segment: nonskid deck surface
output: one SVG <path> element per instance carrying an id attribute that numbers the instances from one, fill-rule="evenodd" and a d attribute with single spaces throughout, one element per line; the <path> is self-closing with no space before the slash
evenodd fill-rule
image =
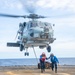
<path id="1" fill-rule="evenodd" d="M 75 75 L 75 66 L 69 66 L 71 67 L 67 66 L 59 66 L 58 68 L 58 72 L 56 73 L 50 69 L 46 69 L 45 72 L 41 73 L 41 70 L 34 66 L 29 67 L 25 66 L 13 66 L 9 67 L 0 67 L 0 75 Z"/>

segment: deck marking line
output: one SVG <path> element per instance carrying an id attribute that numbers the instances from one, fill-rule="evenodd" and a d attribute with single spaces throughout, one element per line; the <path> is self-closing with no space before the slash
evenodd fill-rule
<path id="1" fill-rule="evenodd" d="M 5 72 L 9 75 L 17 75 L 15 74 L 10 71 L 7 71 L 9 72 Z"/>
<path id="2" fill-rule="evenodd" d="M 69 75 L 71 74 L 65 73 L 58 73 L 58 75 Z"/>
<path id="3" fill-rule="evenodd" d="M 42 75 L 51 75 L 53 74 L 49 74 L 45 73 L 46 74 L 39 74 Z"/>

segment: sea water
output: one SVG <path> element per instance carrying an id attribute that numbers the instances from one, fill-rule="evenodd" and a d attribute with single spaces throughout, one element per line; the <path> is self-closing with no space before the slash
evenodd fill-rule
<path id="1" fill-rule="evenodd" d="M 18 65 L 16 66 L 27 65 L 37 65 L 39 63 L 39 59 L 31 58 L 26 59 L 28 58 L 24 59 L 0 59 L 0 66 L 14 66 Z M 75 65 L 75 58 L 58 58 L 60 66 L 61 65 Z M 49 62 L 50 62 L 50 60 L 46 60 Z"/>

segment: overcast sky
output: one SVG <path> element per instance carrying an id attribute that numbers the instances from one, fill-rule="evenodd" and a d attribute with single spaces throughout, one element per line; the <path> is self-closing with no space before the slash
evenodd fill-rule
<path id="1" fill-rule="evenodd" d="M 54 31 L 54 36 L 56 39 L 57 40 L 53 43 L 51 45 L 52 48 L 51 53 L 53 53 L 58 57 L 75 57 L 75 0 L 0 0 L 0 13 L 12 14 L 17 15 L 28 15 L 30 10 L 30 12 L 34 12 L 40 15 L 49 16 L 50 18 L 43 19 L 39 19 L 39 20 L 47 22 L 54 24 L 55 24 L 55 27 L 53 27 Z M 16 39 L 15 39 L 19 25 L 20 22 L 28 21 L 28 19 L 18 18 L 12 18 L 0 17 L 0 59 L 5 58 L 3 59 L 8 58 L 35 58 L 35 56 L 32 48 L 29 48 L 28 50 L 30 54 L 29 57 L 25 56 L 24 57 L 24 52 L 26 51 L 21 52 L 20 53 L 19 48 L 9 47 L 6 46 L 7 42 L 15 42 L 18 40 Z M 42 50 L 37 47 L 35 47 L 35 49 L 37 57 L 39 57 L 39 55 L 43 52 L 45 52 L 48 57 L 49 55 L 49 53 L 47 53 L 46 48 L 42 49 Z M 33 11 L 29 9 L 33 9 L 35 11 Z"/>

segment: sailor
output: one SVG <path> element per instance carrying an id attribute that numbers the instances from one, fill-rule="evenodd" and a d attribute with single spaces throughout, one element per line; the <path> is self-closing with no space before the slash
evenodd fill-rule
<path id="1" fill-rule="evenodd" d="M 45 70 L 45 64 L 46 56 L 44 52 L 40 55 L 40 62 L 41 68 L 41 72 L 42 74 Z"/>
<path id="2" fill-rule="evenodd" d="M 57 63 L 59 63 L 58 58 L 56 56 L 55 57 L 53 53 L 51 53 L 49 58 L 45 58 L 48 59 L 50 58 L 50 60 L 52 64 L 51 69 L 52 67 L 52 70 L 53 72 L 55 67 L 55 73 L 57 73 Z"/>

